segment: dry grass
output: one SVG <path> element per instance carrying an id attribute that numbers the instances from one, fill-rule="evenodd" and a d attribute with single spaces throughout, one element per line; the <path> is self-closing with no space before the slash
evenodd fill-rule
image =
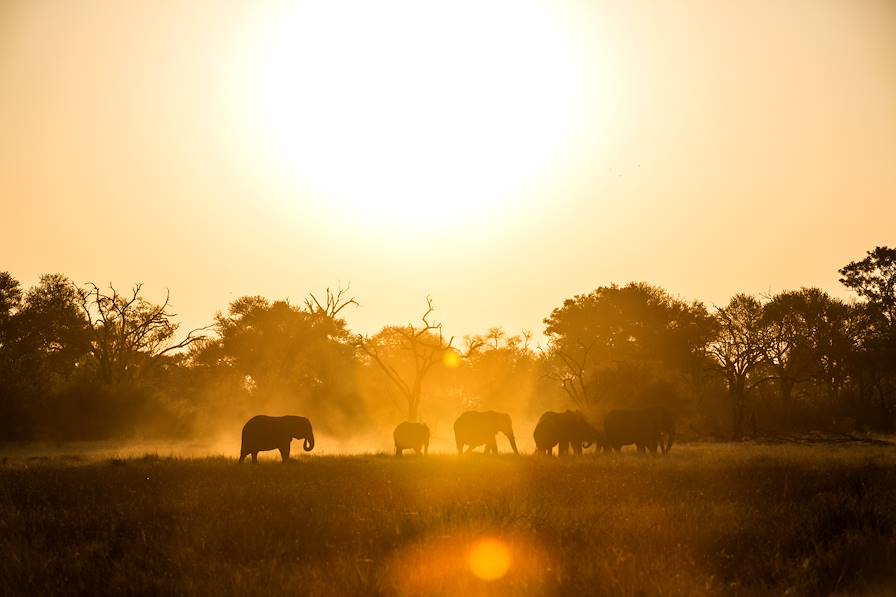
<path id="1" fill-rule="evenodd" d="M 866 447 L 682 446 L 665 459 L 626 454 L 561 461 L 526 456 L 395 458 L 387 456 L 309 457 L 287 466 L 269 462 L 254 467 L 223 458 L 184 460 L 154 457 L 92 461 L 60 457 L 10 460 L 0 467 L 0 587 L 14 594 L 245 594 L 376 595 L 477 594 L 592 595 L 896 594 L 896 449 Z M 511 551 L 511 566 L 505 578 L 488 583 L 471 575 L 466 554 L 483 537 L 495 537 Z"/>

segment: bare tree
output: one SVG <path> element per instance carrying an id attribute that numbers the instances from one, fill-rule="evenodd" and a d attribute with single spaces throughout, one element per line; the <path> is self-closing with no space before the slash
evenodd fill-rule
<path id="1" fill-rule="evenodd" d="M 157 364 L 163 356 L 205 338 L 203 332 L 209 326 L 192 330 L 179 342 L 172 341 L 179 325 L 170 321 L 177 315 L 169 311 L 170 292 L 166 292 L 165 301 L 160 305 L 154 305 L 140 296 L 143 283 L 136 283 L 129 295 L 121 294 L 110 285 L 110 292 L 106 293 L 93 283 L 88 283 L 85 288 L 76 288 L 78 303 L 87 318 L 92 338 L 92 353 L 97 361 L 102 378 L 107 382 L 119 382 L 136 375 L 141 365 L 151 368 Z"/>
<path id="2" fill-rule="evenodd" d="M 590 365 L 589 358 L 596 342 L 594 341 L 584 344 L 577 340 L 575 353 L 566 351 L 556 344 L 550 347 L 548 352 L 541 351 L 545 362 L 545 377 L 556 381 L 578 409 L 587 410 L 589 397 L 591 392 L 590 381 L 586 375 L 587 369 Z"/>
<path id="3" fill-rule="evenodd" d="M 344 288 L 340 285 L 335 293 L 330 288 L 326 288 L 324 300 L 319 300 L 313 293 L 309 293 L 305 300 L 305 310 L 312 315 L 321 315 L 331 319 L 335 319 L 343 309 L 351 305 L 358 306 L 359 304 L 354 297 L 347 296 L 350 290 L 350 284 Z"/>
<path id="4" fill-rule="evenodd" d="M 423 382 L 434 366 L 442 361 L 447 351 L 453 351 L 453 335 L 446 343 L 442 331 L 442 324 L 430 321 L 430 317 L 434 309 L 431 297 L 426 297 L 427 307 L 421 318 L 421 325 L 415 325 L 410 323 L 406 326 L 387 327 L 373 338 L 359 337 L 359 345 L 362 351 L 368 355 L 399 391 L 406 401 L 408 409 L 408 421 L 418 420 Z M 410 371 L 404 373 L 400 372 L 393 362 L 397 352 L 410 357 L 411 364 Z"/>

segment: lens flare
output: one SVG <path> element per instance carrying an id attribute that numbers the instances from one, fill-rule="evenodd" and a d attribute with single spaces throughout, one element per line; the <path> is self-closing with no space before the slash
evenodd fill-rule
<path id="1" fill-rule="evenodd" d="M 510 552 L 504 544 L 496 539 L 487 539 L 479 542 L 472 549 L 469 556 L 469 566 L 474 575 L 483 580 L 490 581 L 499 579 L 507 573 L 511 562 Z"/>

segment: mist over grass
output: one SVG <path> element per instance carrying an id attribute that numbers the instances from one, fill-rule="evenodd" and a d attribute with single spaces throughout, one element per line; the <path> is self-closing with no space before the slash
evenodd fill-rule
<path id="1" fill-rule="evenodd" d="M 628 454 L 564 460 L 514 456 L 482 457 L 303 456 L 292 464 L 236 465 L 232 458 L 167 458 L 160 456 L 90 460 L 8 460 L 0 470 L 0 582 L 14 593 L 44 594 L 101 593 L 404 595 L 420 594 L 547 595 L 574 594 L 625 595 L 886 594 L 896 589 L 896 449 L 871 447 L 719 446 L 679 446 L 667 459 Z M 511 553 L 511 566 L 505 577 L 489 583 L 472 576 L 467 558 L 473 546 L 485 537 L 499 540 Z"/>

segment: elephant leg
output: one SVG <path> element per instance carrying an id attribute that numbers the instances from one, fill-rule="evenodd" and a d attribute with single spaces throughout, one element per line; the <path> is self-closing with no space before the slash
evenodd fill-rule
<path id="1" fill-rule="evenodd" d="M 245 458 L 248 454 L 249 453 L 241 452 L 239 459 L 239 464 L 242 464 Z"/>
<path id="2" fill-rule="evenodd" d="M 671 450 L 672 442 L 672 436 L 669 432 L 665 432 L 661 435 L 660 442 L 663 455 L 666 455 Z"/>
<path id="3" fill-rule="evenodd" d="M 287 463 L 290 458 L 290 445 L 286 444 L 285 446 L 278 448 L 281 454 L 282 462 Z"/>
<path id="4" fill-rule="evenodd" d="M 428 448 L 429 444 L 428 441 L 424 444 L 423 449 L 423 453 L 424 455 L 428 455 Z"/>
<path id="5" fill-rule="evenodd" d="M 252 464 L 257 464 L 257 456 L 258 452 L 256 451 L 251 453 L 252 459 Z"/>
<path id="6" fill-rule="evenodd" d="M 558 455 L 562 457 L 567 455 L 569 450 L 569 443 L 565 440 L 558 443 Z"/>
<path id="7" fill-rule="evenodd" d="M 400 448 L 396 446 L 395 451 L 395 456 L 399 457 L 403 455 L 402 454 L 403 450 Z"/>
<path id="8" fill-rule="evenodd" d="M 417 453 L 415 454 L 421 455 L 422 453 L 422 447 L 420 446 L 418 446 L 414 448 L 414 451 Z"/>
<path id="9" fill-rule="evenodd" d="M 464 445 L 462 441 L 458 440 L 456 440 L 456 445 L 458 453 L 459 454 L 463 454 L 464 452 L 463 447 Z"/>
<path id="10" fill-rule="evenodd" d="M 573 450 L 575 455 L 577 456 L 581 456 L 583 451 L 582 444 L 579 442 L 575 442 L 573 445 Z"/>

